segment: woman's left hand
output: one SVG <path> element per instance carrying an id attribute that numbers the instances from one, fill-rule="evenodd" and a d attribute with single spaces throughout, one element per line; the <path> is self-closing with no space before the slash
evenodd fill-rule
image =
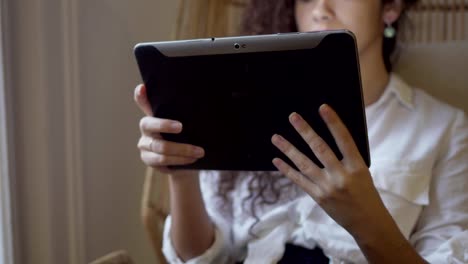
<path id="1" fill-rule="evenodd" d="M 333 109 L 327 105 L 322 105 L 318 111 L 334 138 L 337 145 L 343 156 L 341 162 L 326 143 L 307 123 L 298 113 L 291 114 L 289 118 L 290 122 L 310 147 L 319 160 L 324 165 L 324 169 L 319 168 L 316 164 L 298 150 L 289 142 L 279 135 L 273 135 L 272 140 L 273 144 L 285 154 L 297 167 L 299 171 L 293 168 L 279 158 L 274 158 L 273 163 L 280 171 L 303 189 L 339 224 L 353 235 L 362 235 L 361 232 L 373 232 L 369 225 L 387 223 L 391 218 L 382 201 L 374 185 L 370 172 L 358 150 L 351 135 L 346 127 Z"/>

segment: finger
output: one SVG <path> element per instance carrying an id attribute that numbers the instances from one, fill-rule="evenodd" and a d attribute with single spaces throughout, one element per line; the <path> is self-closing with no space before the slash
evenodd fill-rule
<path id="1" fill-rule="evenodd" d="M 153 116 L 152 109 L 147 97 L 146 88 L 146 86 L 142 84 L 139 84 L 135 89 L 134 95 L 134 99 L 139 107 L 145 115 L 149 116 Z"/>
<path id="2" fill-rule="evenodd" d="M 336 112 L 328 105 L 324 104 L 319 108 L 319 112 L 322 118 L 325 122 L 327 126 L 334 138 L 337 145 L 344 157 L 356 161 L 363 161 L 363 160 L 351 135 L 349 131 L 340 118 Z"/>
<path id="3" fill-rule="evenodd" d="M 141 158 L 144 163 L 148 166 L 154 167 L 158 168 L 164 166 L 185 165 L 191 164 L 198 160 L 198 159 L 176 156 L 170 156 L 162 155 L 155 153 L 147 151 L 143 151 L 142 153 L 141 151 Z"/>
<path id="4" fill-rule="evenodd" d="M 326 168 L 332 170 L 336 170 L 341 167 L 341 163 L 337 158 L 335 154 L 328 145 L 310 126 L 300 115 L 296 113 L 292 113 L 289 118 L 290 121 L 296 130 L 306 142 L 319 160 Z"/>
<path id="5" fill-rule="evenodd" d="M 278 170 L 310 195 L 315 199 L 321 196 L 322 192 L 319 186 L 310 179 L 290 166 L 285 162 L 278 158 L 273 159 L 273 163 Z"/>
<path id="6" fill-rule="evenodd" d="M 302 173 L 310 177 L 315 181 L 317 181 L 319 177 L 322 173 L 321 169 L 311 161 L 308 157 L 303 154 L 295 147 L 288 141 L 281 136 L 275 134 L 272 138 L 272 143 L 290 159 Z"/>
<path id="7" fill-rule="evenodd" d="M 138 143 L 138 148 L 143 151 L 148 151 L 163 155 L 172 156 L 179 156 L 191 158 L 202 158 L 205 154 L 204 149 L 200 147 L 187 144 L 166 141 L 162 139 L 158 138 L 154 138 L 142 136 Z"/>
<path id="8" fill-rule="evenodd" d="M 166 133 L 177 134 L 181 132 L 182 130 L 182 123 L 172 120 L 158 118 L 146 116 L 141 119 L 139 125 L 141 133 L 145 134 L 146 135 L 151 135 L 157 133 Z"/>

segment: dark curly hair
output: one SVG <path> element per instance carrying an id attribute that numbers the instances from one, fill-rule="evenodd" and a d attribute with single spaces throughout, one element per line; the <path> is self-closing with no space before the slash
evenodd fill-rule
<path id="1" fill-rule="evenodd" d="M 296 23 L 294 10 L 295 8 L 295 0 L 249 0 L 245 10 L 241 26 L 241 33 L 247 35 L 266 34 L 292 32 L 297 32 L 298 30 Z M 280 197 L 291 188 L 297 190 L 290 180 L 288 184 L 279 184 L 281 178 L 285 178 L 278 175 L 274 175 L 264 172 L 257 172 L 249 179 L 248 186 L 249 196 L 244 198 L 243 205 L 245 206 L 249 200 L 248 206 L 250 212 L 258 221 L 257 210 L 257 206 L 269 205 L 274 204 L 280 201 Z M 229 194 L 236 186 L 236 181 L 239 180 L 237 173 L 231 173 L 222 177 L 219 182 L 218 195 L 222 197 L 226 204 L 229 202 Z M 392 72 L 392 55 L 396 49 L 397 37 L 389 39 L 384 37 L 383 46 L 383 58 L 388 72 Z M 397 30 L 403 26 L 406 20 L 405 11 L 419 0 L 402 0 L 404 5 L 402 13 L 400 17 L 392 26 Z M 391 3 L 395 0 L 381 0 L 383 4 Z M 299 195 L 305 194 L 299 190 Z"/>

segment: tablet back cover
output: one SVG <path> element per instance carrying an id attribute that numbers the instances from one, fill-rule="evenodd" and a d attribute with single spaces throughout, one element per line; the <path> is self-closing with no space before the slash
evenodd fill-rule
<path id="1" fill-rule="evenodd" d="M 273 157 L 279 157 L 293 165 L 271 142 L 272 135 L 276 133 L 282 135 L 316 163 L 322 166 L 308 146 L 287 120 L 292 111 L 299 113 L 331 147 L 340 160 L 341 154 L 325 124 L 318 114 L 318 107 L 325 103 L 333 107 L 350 131 L 366 164 L 370 165 L 366 123 L 355 40 L 351 32 L 330 32 L 259 36 L 138 44 L 135 49 L 135 54 L 155 117 L 177 120 L 183 123 L 183 131 L 179 134 L 162 134 L 163 138 L 172 141 L 193 144 L 204 148 L 206 156 L 193 164 L 173 168 L 216 170 L 267 171 L 276 170 L 272 163 Z"/>

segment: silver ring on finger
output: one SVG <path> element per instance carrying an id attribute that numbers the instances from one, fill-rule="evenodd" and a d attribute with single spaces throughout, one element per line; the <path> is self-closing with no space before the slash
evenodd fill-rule
<path id="1" fill-rule="evenodd" d="M 153 149 L 153 147 L 152 146 L 155 139 L 153 138 L 152 137 L 149 143 L 148 148 L 150 152 L 154 152 Z"/>

